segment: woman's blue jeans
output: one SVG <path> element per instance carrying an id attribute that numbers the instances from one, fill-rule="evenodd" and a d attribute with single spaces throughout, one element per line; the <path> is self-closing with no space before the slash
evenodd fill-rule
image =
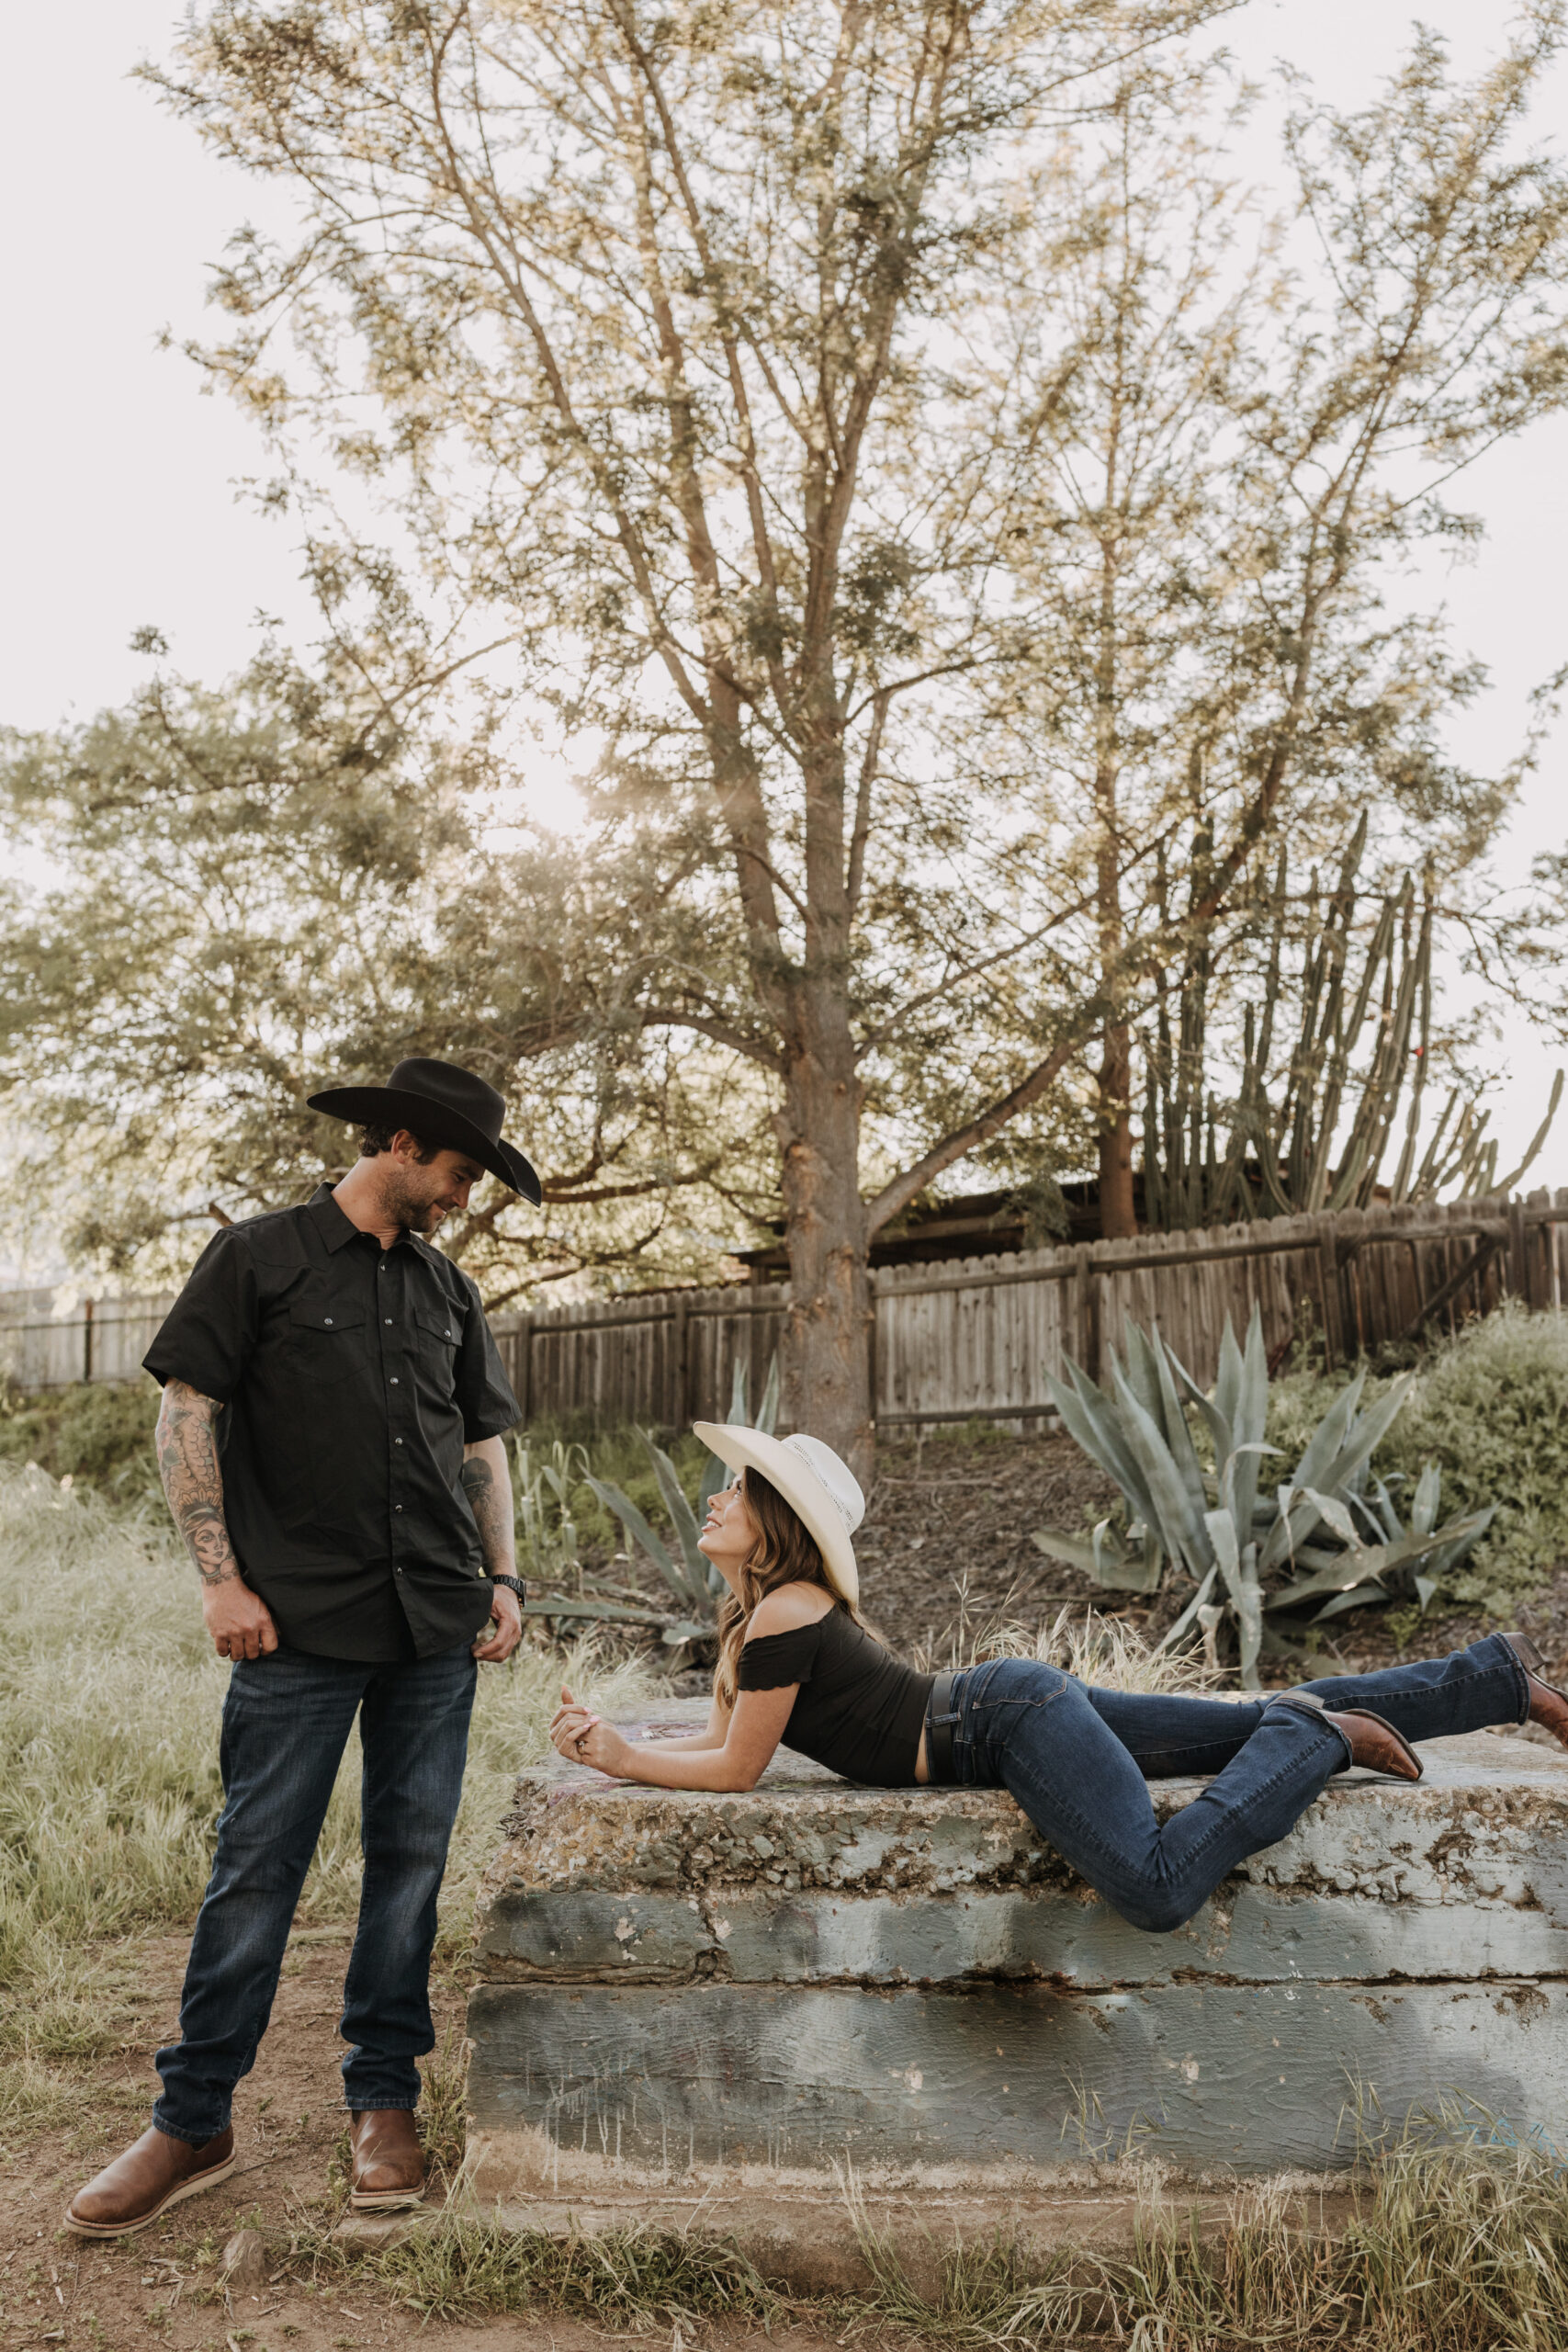
<path id="1" fill-rule="evenodd" d="M 415 2059 L 434 2046 L 427 1982 L 439 1890 L 462 1785 L 477 1668 L 468 1645 L 432 1657 L 394 1664 L 362 1664 L 287 1650 L 233 1666 L 223 1713 L 220 1764 L 226 1796 L 211 1874 L 194 1933 L 180 2012 L 181 2041 L 156 2054 L 164 2088 L 152 2112 L 157 2129 L 197 2145 L 226 2129 L 234 2086 L 249 2072 L 266 2026 L 297 1905 L 356 1712 L 363 1752 L 361 1825 L 364 1873 L 357 1929 L 347 1973 L 340 2034 L 352 2045 L 342 2069 L 349 2109 L 413 2109 L 422 2086 Z"/>
<path id="2" fill-rule="evenodd" d="M 970 1668 L 953 1678 L 950 1702 L 954 1781 L 964 1785 L 1006 1787 L 1055 1849 L 1134 1928 L 1167 1932 L 1185 1922 L 1243 1860 L 1283 1838 L 1332 1777 L 1350 1763 L 1347 1740 L 1321 1716 L 1272 1694 L 1247 1702 L 1090 1688 L 1066 1671 L 1027 1658 L 1003 1658 Z M 1527 1720 L 1529 1692 L 1525 1671 L 1504 1636 L 1495 1634 L 1444 1658 L 1301 1685 L 1337 1711 L 1371 1708 L 1414 1742 Z M 1145 1784 L 1152 1779 L 1213 1775 L 1208 1786 L 1161 1827 Z"/>

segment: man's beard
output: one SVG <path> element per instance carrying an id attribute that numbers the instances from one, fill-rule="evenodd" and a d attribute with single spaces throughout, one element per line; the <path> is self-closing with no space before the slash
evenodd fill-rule
<path id="1" fill-rule="evenodd" d="M 389 1210 L 405 1230 L 421 1234 L 434 1230 L 444 1212 L 439 1204 L 412 1183 L 403 1182 L 391 1191 L 388 1203 Z"/>

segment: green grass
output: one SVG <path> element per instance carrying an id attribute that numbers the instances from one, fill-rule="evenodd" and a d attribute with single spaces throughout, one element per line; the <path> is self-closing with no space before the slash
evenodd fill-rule
<path id="1" fill-rule="evenodd" d="M 105 1946 L 142 1932 L 182 1928 L 192 1920 L 206 1880 L 221 1793 L 218 1767 L 219 1720 L 229 1671 L 204 1634 L 194 1577 L 158 1504 L 118 1510 L 92 1492 L 64 1491 L 38 1471 L 0 1470 L 0 2114 L 13 2125 L 51 2119 L 62 2101 L 60 2066 L 98 2055 L 122 2040 L 134 1954 L 118 1962 Z M 468 1773 L 443 1899 L 442 1940 L 449 1953 L 467 1942 L 475 1888 L 519 1767 L 543 1755 L 563 1670 L 562 1656 L 525 1649 L 507 1668 L 480 1668 Z M 357 1747 L 350 1743 L 299 1908 L 305 1921 L 326 1924 L 353 1917 L 358 1896 Z M 610 1665 L 584 1647 L 563 1665 L 607 1712 L 634 1712 L 649 1689 L 642 1668 Z"/>

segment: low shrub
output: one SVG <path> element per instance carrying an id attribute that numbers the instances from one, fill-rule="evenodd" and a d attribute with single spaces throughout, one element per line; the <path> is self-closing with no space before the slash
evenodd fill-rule
<path id="1" fill-rule="evenodd" d="M 131 1383 L 82 1383 L 28 1395 L 0 1376 L 0 1464 L 36 1461 L 53 1479 L 91 1486 L 121 1500 L 134 1500 L 159 1488 L 153 1439 L 160 1391 L 149 1377 Z"/>
<path id="2" fill-rule="evenodd" d="M 1438 1343 L 1418 1361 L 1412 1394 L 1372 1462 L 1377 1475 L 1403 1474 L 1413 1485 L 1428 1460 L 1441 1471 L 1444 1515 L 1461 1516 L 1495 1502 L 1498 1516 L 1470 1556 L 1441 1577 L 1440 1598 L 1477 1611 L 1507 1616 L 1568 1554 L 1568 1317 L 1528 1311 L 1511 1302 Z M 1296 1372 L 1273 1383 L 1267 1436 L 1290 1460 L 1321 1416 L 1327 1397 L 1348 1376 Z M 1369 1382 L 1364 1402 L 1392 1385 L 1391 1374 Z"/>

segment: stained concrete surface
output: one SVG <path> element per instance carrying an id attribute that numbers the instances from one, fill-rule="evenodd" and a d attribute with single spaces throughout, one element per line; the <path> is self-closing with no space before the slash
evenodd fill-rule
<path id="1" fill-rule="evenodd" d="M 1520 2130 L 1568 2131 L 1568 1758 L 1510 1739 L 1477 1735 L 1426 1746 L 1427 1780 L 1414 1788 L 1355 1773 L 1336 1781 L 1287 1839 L 1255 1858 L 1174 1936 L 1130 1929 L 1043 1842 L 1005 1792 L 858 1789 L 785 1752 L 745 1796 L 641 1790 L 559 1764 L 528 1775 L 479 1901 L 478 1983 L 469 2004 L 471 2133 L 479 2191 L 540 2214 L 585 2197 L 624 2215 L 655 2199 L 822 2240 L 842 2230 L 842 2181 L 911 2211 L 1043 2221 L 1088 2188 L 1112 2195 L 1131 2165 L 1192 2184 L 1280 2173 L 1324 2187 L 1355 2157 L 1357 2102 L 1393 2119 L 1460 2092 Z M 1172 1781 L 1154 1792 L 1162 1815 L 1191 1801 L 1202 1783 Z"/>

